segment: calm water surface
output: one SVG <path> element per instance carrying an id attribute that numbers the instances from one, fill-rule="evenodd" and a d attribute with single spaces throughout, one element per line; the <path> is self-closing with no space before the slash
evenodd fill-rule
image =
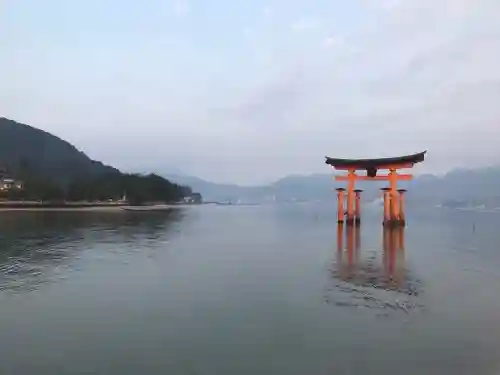
<path id="1" fill-rule="evenodd" d="M 161 213 L 3 213 L 0 217 L 0 374 L 184 374 L 188 375 L 257 374 L 261 375 L 368 374 L 496 374 L 500 367 L 500 214 L 445 211 L 414 212 L 405 231 L 383 233 L 377 211 L 366 215 L 361 231 L 338 231 L 333 207 L 299 205 L 278 207 L 194 207 L 169 215 Z"/>

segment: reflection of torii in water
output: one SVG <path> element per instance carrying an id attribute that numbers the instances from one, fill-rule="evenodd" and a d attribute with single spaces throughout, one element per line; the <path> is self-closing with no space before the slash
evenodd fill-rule
<path id="1" fill-rule="evenodd" d="M 368 285 L 374 287 L 379 287 L 385 289 L 405 289 L 405 285 L 406 279 L 404 263 L 404 245 L 405 239 L 404 234 L 405 230 L 404 227 L 392 228 L 384 228 L 383 233 L 383 268 L 381 270 L 376 267 L 365 265 L 360 263 L 360 258 L 361 238 L 360 227 L 351 226 L 347 226 L 345 233 L 346 244 L 344 249 L 344 225 L 338 225 L 337 240 L 337 265 L 339 278 L 350 283 L 360 285 Z"/>

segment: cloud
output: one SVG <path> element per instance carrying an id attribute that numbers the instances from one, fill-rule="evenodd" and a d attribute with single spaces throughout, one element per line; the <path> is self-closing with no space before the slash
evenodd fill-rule
<path id="1" fill-rule="evenodd" d="M 372 2 L 371 0 L 371 4 L 376 6 L 386 11 L 390 11 L 394 10 L 402 5 L 402 1 L 405 1 L 403 0 L 373 0 Z"/>
<path id="2" fill-rule="evenodd" d="M 175 0 L 173 7 L 173 10 L 175 14 L 179 16 L 184 15 L 189 13 L 191 9 L 189 3 L 185 0 Z"/>
<path id="3" fill-rule="evenodd" d="M 338 45 L 342 44 L 342 38 L 334 36 L 327 36 L 323 41 L 323 46 L 326 48 L 331 48 Z"/>
<path id="4" fill-rule="evenodd" d="M 296 169 L 319 171 L 320 155 L 332 153 L 336 156 L 360 157 L 399 155 L 429 149 L 429 157 L 422 169 L 437 172 L 469 163 L 473 166 L 488 164 L 493 160 L 500 160 L 500 150 L 495 146 L 500 140 L 500 109 L 495 100 L 500 94 L 500 46 L 497 42 L 500 38 L 500 9 L 490 0 L 476 2 L 454 1 L 407 0 L 403 2 L 393 2 L 386 15 L 373 24 L 373 28 L 342 38 L 342 44 L 348 46 L 323 60 L 317 56 L 296 67 L 293 74 L 284 74 L 253 90 L 231 113 L 231 120 L 255 131 L 248 130 L 238 149 L 252 152 L 251 143 L 266 134 L 274 148 L 266 158 L 277 158 L 273 168 L 286 170 L 292 161 Z M 308 30 L 318 23 L 303 19 L 294 24 L 294 31 Z M 332 47 L 341 41 L 337 37 L 331 36 L 323 40 L 324 47 Z M 279 154 L 292 155 L 289 163 L 279 162 Z"/>
<path id="5" fill-rule="evenodd" d="M 73 45 L 71 49 L 44 48 L 32 53 L 21 43 L 13 47 L 2 61 L 4 91 L 0 92 L 0 109 L 4 115 L 39 126 L 74 142 L 94 157 L 121 166 L 140 161 L 163 160 L 200 176 L 217 180 L 249 183 L 278 178 L 288 173 L 330 173 L 323 163 L 323 155 L 354 157 L 389 156 L 429 149 L 429 155 L 421 170 L 440 172 L 454 167 L 486 165 L 500 160 L 500 107 L 497 103 L 500 92 L 500 10 L 497 0 L 364 0 L 365 7 L 360 9 L 359 2 L 316 2 L 312 0 L 302 7 L 294 3 L 283 9 L 273 0 L 272 23 L 262 19 L 267 14 L 263 6 L 257 7 L 257 20 L 249 18 L 250 10 L 235 13 L 230 25 L 219 21 L 225 8 L 212 12 L 196 12 L 200 22 L 182 30 L 163 24 L 146 34 L 162 37 L 167 34 L 177 41 L 166 47 L 140 34 L 149 24 L 134 31 L 135 38 L 116 32 L 99 47 Z M 167 3 L 178 14 L 189 13 L 189 2 Z M 110 140 L 118 134 L 124 139 L 120 147 L 110 147 Z M 77 34 L 61 33 L 57 35 L 72 37 Z M 216 22 L 218 27 L 206 28 Z"/>
<path id="6" fill-rule="evenodd" d="M 272 8 L 268 6 L 264 7 L 264 8 L 262 12 L 264 16 L 264 17 L 268 18 L 272 16 L 273 12 Z"/>
<path id="7" fill-rule="evenodd" d="M 250 40 L 251 38 L 252 40 L 255 34 L 255 33 L 251 28 L 247 27 L 246 26 L 243 30 L 244 37 Z"/>
<path id="8" fill-rule="evenodd" d="M 291 24 L 291 27 L 292 31 L 297 32 L 303 32 L 317 28 L 321 25 L 320 24 L 319 20 L 312 18 L 302 18 L 295 21 Z"/>

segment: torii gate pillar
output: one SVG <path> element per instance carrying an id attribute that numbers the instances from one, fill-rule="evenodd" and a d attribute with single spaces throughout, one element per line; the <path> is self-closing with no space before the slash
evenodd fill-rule
<path id="1" fill-rule="evenodd" d="M 354 189 L 355 197 L 355 206 L 354 210 L 355 220 L 354 224 L 359 226 L 361 222 L 361 193 L 364 191 L 360 189 L 356 189 L 355 191 Z"/>
<path id="2" fill-rule="evenodd" d="M 398 190 L 399 196 L 398 195 L 399 201 L 399 222 L 400 220 L 402 226 L 405 226 L 406 224 L 405 205 L 405 193 L 408 191 L 404 189 L 400 189 Z"/>
<path id="3" fill-rule="evenodd" d="M 391 218 L 391 204 L 390 189 L 388 188 L 382 188 L 383 196 L 383 224 L 384 226 L 389 225 Z"/>
<path id="4" fill-rule="evenodd" d="M 344 208 L 344 195 L 345 189 L 343 188 L 338 188 L 336 189 L 337 193 L 337 202 L 338 206 L 337 221 L 338 224 L 343 224 L 344 222 L 344 215 L 345 217 Z"/>

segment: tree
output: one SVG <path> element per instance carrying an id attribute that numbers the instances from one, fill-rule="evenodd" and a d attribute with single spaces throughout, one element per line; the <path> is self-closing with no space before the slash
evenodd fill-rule
<path id="1" fill-rule="evenodd" d="M 104 201 L 111 199 L 118 200 L 125 194 L 130 204 L 139 205 L 149 202 L 175 202 L 180 200 L 184 197 L 190 195 L 191 189 L 187 187 L 174 184 L 158 175 L 152 174 L 144 176 L 136 174 L 121 174 L 111 173 L 92 179 L 81 179 L 69 185 L 66 194 L 66 199 L 70 201 L 86 200 L 91 201 L 95 200 Z"/>

